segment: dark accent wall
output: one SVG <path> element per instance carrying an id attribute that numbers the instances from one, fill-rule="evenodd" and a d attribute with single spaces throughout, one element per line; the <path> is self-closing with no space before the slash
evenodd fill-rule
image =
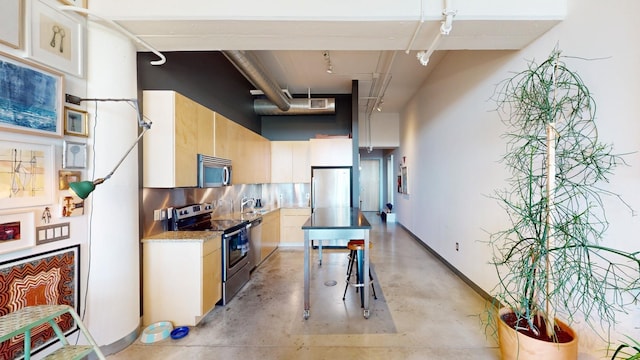
<path id="1" fill-rule="evenodd" d="M 273 141 L 298 140 L 307 140 L 314 137 L 318 134 L 333 135 L 350 135 L 352 132 L 352 94 L 332 95 L 314 95 L 311 97 L 318 98 L 335 98 L 336 104 L 336 110 L 335 114 L 320 115 L 270 115 L 261 117 L 262 135 L 267 138 Z M 306 98 L 308 95 L 294 96 L 297 97 Z"/>
<path id="2" fill-rule="evenodd" d="M 138 90 L 174 90 L 271 140 L 308 140 L 317 134 L 340 135 L 352 134 L 352 119 L 358 119 L 353 114 L 352 108 L 354 102 L 351 94 L 333 95 L 314 95 L 313 97 L 332 97 L 336 99 L 336 113 L 331 115 L 261 116 L 256 115 L 253 108 L 253 98 L 249 91 L 254 87 L 220 51 L 192 51 L 188 52 L 164 52 L 167 59 L 165 64 L 158 66 L 151 65 L 150 61 L 157 60 L 157 56 L 149 52 L 141 52 L 137 54 Z M 357 115 L 357 95 L 355 110 Z"/>
<path id="3" fill-rule="evenodd" d="M 151 65 L 150 60 L 157 60 L 157 56 L 152 53 L 137 53 L 138 88 L 142 90 L 174 90 L 195 101 L 256 132 L 261 134 L 260 119 L 253 110 L 253 100 L 250 91 L 253 87 L 249 81 L 231 64 L 223 54 L 217 51 L 205 52 L 163 52 L 167 59 L 165 64 L 158 66 Z"/>

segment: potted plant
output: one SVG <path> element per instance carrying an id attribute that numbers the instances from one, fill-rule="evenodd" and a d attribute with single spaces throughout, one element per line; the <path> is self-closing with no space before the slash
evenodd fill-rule
<path id="1" fill-rule="evenodd" d="M 640 342 L 632 338 L 628 337 L 629 341 L 623 343 L 619 345 L 613 354 L 611 360 L 640 360 Z"/>
<path id="2" fill-rule="evenodd" d="M 603 323 L 605 327 L 614 324 L 616 311 L 622 311 L 627 303 L 625 293 L 638 289 L 640 264 L 637 254 L 603 246 L 601 241 L 608 224 L 604 209 L 605 198 L 610 197 L 618 200 L 631 210 L 621 197 L 603 187 L 617 166 L 624 163 L 622 155 L 614 154 L 612 145 L 600 143 L 595 122 L 595 102 L 579 75 L 567 67 L 559 50 L 555 49 L 540 65 L 531 60 L 527 69 L 507 78 L 497 86 L 495 96 L 498 112 L 508 129 L 504 135 L 508 148 L 502 160 L 510 172 L 506 187 L 495 192 L 494 196 L 506 212 L 509 222 L 505 229 L 492 233 L 489 241 L 494 250 L 493 263 L 497 270 L 499 281 L 494 291 L 493 315 L 488 316 L 491 325 L 496 325 L 501 347 L 509 346 L 513 349 L 500 349 L 504 359 L 577 359 L 577 336 L 573 330 L 557 319 L 557 314 L 569 323 L 578 316 L 592 326 Z M 538 346 L 545 343 L 551 345 L 549 350 L 539 350 Z"/>

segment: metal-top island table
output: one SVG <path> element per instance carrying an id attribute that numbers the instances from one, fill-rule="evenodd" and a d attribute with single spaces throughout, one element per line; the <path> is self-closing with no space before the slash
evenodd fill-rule
<path id="1" fill-rule="evenodd" d="M 311 268 L 310 256 L 311 240 L 317 240 L 364 239 L 364 264 L 362 274 L 369 274 L 369 233 L 371 228 L 370 224 L 362 213 L 358 208 L 340 207 L 338 208 L 316 208 L 302 227 L 305 235 L 304 244 L 304 311 L 303 315 L 304 319 L 308 319 L 310 315 L 310 272 Z M 364 286 L 361 288 L 363 299 L 363 316 L 368 319 L 370 315 L 369 306 L 369 286 Z"/>

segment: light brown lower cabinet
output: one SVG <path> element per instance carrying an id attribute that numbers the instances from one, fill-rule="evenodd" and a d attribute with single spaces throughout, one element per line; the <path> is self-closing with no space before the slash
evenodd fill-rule
<path id="1" fill-rule="evenodd" d="M 280 211 L 281 244 L 284 246 L 304 246 L 304 232 L 301 228 L 304 223 L 308 220 L 311 214 L 310 208 L 281 208 Z"/>
<path id="2" fill-rule="evenodd" d="M 260 261 L 262 261 L 267 257 L 279 246 L 280 240 L 280 209 L 278 209 L 267 213 L 263 215 L 262 230 L 261 259 Z"/>
<path id="3" fill-rule="evenodd" d="M 205 239 L 143 239 L 143 322 L 144 326 L 160 321 L 171 321 L 174 326 L 195 326 L 209 312 L 222 297 L 221 276 L 221 239 L 219 235 L 215 236 L 208 235 L 204 232 Z M 166 236 L 176 236 L 176 234 L 167 234 Z"/>

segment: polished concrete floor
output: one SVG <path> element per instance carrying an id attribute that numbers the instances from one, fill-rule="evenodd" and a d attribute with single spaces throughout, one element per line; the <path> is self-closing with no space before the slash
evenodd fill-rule
<path id="1" fill-rule="evenodd" d="M 307 320 L 303 320 L 303 253 L 301 249 L 278 249 L 252 274 L 252 280 L 225 307 L 217 306 L 197 327 L 193 327 L 185 338 L 178 340 L 167 339 L 151 344 L 145 344 L 138 341 L 119 353 L 108 356 L 108 360 L 151 359 L 459 359 L 499 359 L 498 351 L 492 338 L 486 336 L 479 315 L 483 312 L 485 301 L 418 243 L 401 226 L 391 223 L 381 223 L 377 215 L 366 214 L 373 226 L 371 237 L 374 245 L 370 252 L 377 300 L 370 301 L 371 316 L 368 320 L 363 318 L 359 296 L 351 286 L 343 302 L 347 255 L 347 250 L 324 250 L 322 266 L 317 263 L 317 252 L 314 252 L 311 293 L 311 317 Z"/>

